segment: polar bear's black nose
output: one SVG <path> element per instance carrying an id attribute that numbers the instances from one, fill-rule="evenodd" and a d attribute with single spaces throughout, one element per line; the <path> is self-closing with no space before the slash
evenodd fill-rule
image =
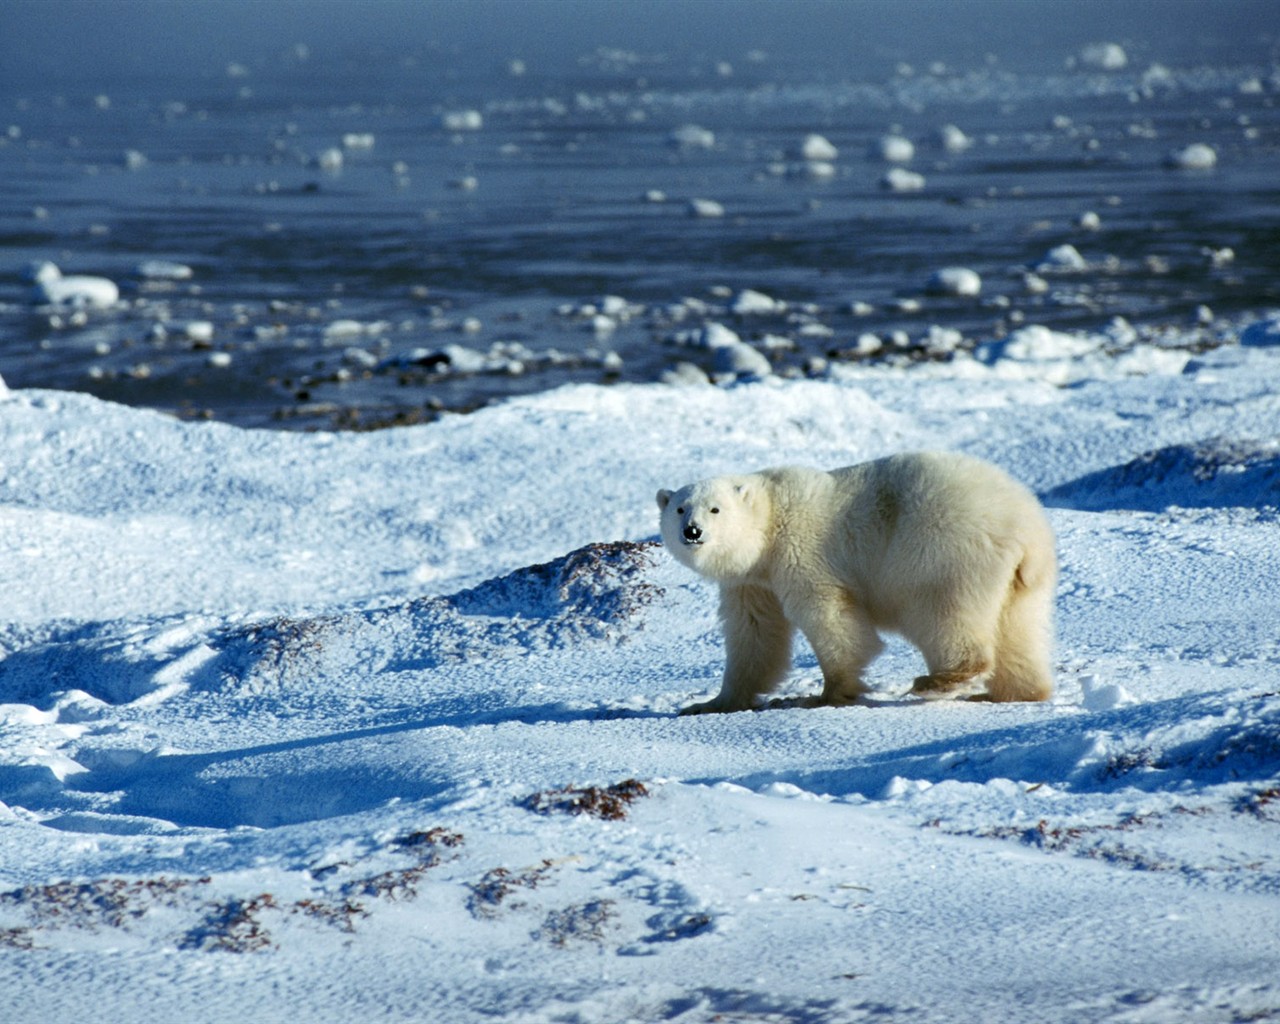
<path id="1" fill-rule="evenodd" d="M 691 542 L 698 542 L 702 535 L 702 531 L 700 527 L 695 524 L 691 523 L 684 527 L 683 531 L 683 535 L 686 541 Z"/>

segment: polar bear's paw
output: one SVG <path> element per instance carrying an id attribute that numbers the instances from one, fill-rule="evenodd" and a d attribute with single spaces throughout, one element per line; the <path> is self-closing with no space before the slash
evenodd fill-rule
<path id="1" fill-rule="evenodd" d="M 754 704 L 745 704 L 737 702 L 725 701 L 718 697 L 714 699 L 690 705 L 680 710 L 679 715 L 687 716 L 717 713 L 727 713 L 754 710 Z"/>
<path id="2" fill-rule="evenodd" d="M 926 700 L 977 699 L 984 699 L 986 694 L 986 679 L 980 675 L 960 676 L 943 674 L 937 675 L 932 674 L 916 677 L 910 693 Z"/>

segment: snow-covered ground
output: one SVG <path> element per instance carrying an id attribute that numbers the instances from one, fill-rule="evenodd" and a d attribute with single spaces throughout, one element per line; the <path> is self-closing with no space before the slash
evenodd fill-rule
<path id="1" fill-rule="evenodd" d="M 0 393 L 0 1020 L 155 1021 L 1004 1021 L 1160 1022 L 1270 1019 L 1280 1012 L 1280 350 L 1255 328 L 1256 347 L 1229 343 L 1198 354 L 1168 346 L 1102 359 L 1100 341 L 1035 333 L 1000 351 L 907 369 L 841 369 L 833 379 L 695 387 L 570 387 L 425 426 L 363 435 L 268 433 L 184 422 L 66 392 Z M 829 468 L 915 447 L 960 449 L 1000 464 L 1042 494 L 1060 538 L 1058 694 L 1045 705 L 925 703 L 906 695 L 919 656 L 896 641 L 872 668 L 877 698 L 852 709 L 806 709 L 789 699 L 820 687 L 816 662 L 804 647 L 781 701 L 761 712 L 682 719 L 678 708 L 717 689 L 722 657 L 713 592 L 656 546 L 656 489 L 715 473 L 795 461 Z"/>

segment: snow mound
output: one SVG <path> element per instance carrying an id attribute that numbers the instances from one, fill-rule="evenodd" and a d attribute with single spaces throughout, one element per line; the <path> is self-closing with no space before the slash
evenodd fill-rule
<path id="1" fill-rule="evenodd" d="M 219 689 L 249 694 L 313 688 L 321 679 L 341 679 L 345 674 L 414 671 L 467 661 L 500 659 L 597 640 L 619 641 L 640 625 L 639 613 L 664 593 L 662 587 L 648 579 L 656 543 L 594 543 L 550 562 L 526 567 L 450 596 L 423 598 L 385 609 L 303 619 L 284 617 L 231 632 L 221 644 Z"/>
<path id="2" fill-rule="evenodd" d="M 1231 507 L 1259 508 L 1280 506 L 1280 443 L 1240 441 L 1218 438 L 1194 444 L 1173 445 L 1149 451 L 1126 463 L 1091 473 L 1047 491 L 1041 496 L 1048 504 L 1091 511 L 1120 509 L 1144 511 L 1161 511 L 1172 506 L 1188 508 Z"/>

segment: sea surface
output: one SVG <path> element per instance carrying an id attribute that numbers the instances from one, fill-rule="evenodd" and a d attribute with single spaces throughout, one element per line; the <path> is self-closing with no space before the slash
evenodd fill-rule
<path id="1" fill-rule="evenodd" d="M 551 69 L 500 59 L 425 59 L 383 50 L 360 59 L 317 60 L 300 46 L 269 60 L 165 77 L 106 77 L 90 86 L 8 82 L 0 96 L 0 375 L 9 386 L 72 389 L 180 415 L 276 429 L 354 429 L 412 423 L 570 381 L 655 381 L 679 362 L 724 374 L 718 323 L 765 356 L 778 375 L 823 374 L 834 362 L 942 360 L 1027 324 L 1111 333 L 1119 347 L 1136 332 L 1182 347 L 1216 345 L 1230 323 L 1280 305 L 1280 72 L 1265 52 L 1226 48 L 1193 63 L 1162 63 L 1154 52 L 1115 67 L 1114 53 L 1067 54 L 1051 74 L 1007 70 L 999 58 L 874 70 L 754 52 L 718 59 L 598 49 Z M 115 281 L 122 297 L 112 308 L 51 308 L 33 301 L 26 268 L 39 261 Z M 978 294 L 950 294 L 929 281 L 948 266 L 976 272 Z M 1191 145 L 1212 148 L 1212 167 L 1179 166 Z M 886 160 L 886 135 L 912 143 L 910 159 Z"/>

